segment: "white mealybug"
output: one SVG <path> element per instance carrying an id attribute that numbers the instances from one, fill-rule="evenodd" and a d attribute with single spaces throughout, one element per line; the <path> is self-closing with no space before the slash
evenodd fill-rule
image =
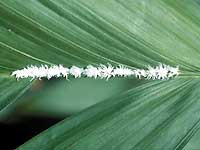
<path id="1" fill-rule="evenodd" d="M 58 65 L 48 66 L 47 65 L 35 66 L 31 65 L 24 68 L 23 69 L 12 72 L 11 76 L 15 76 L 17 80 L 18 79 L 27 78 L 29 77 L 33 79 L 38 79 L 45 78 L 50 79 L 53 77 L 57 77 L 55 78 L 62 77 L 68 79 L 69 76 L 73 76 L 75 78 L 85 77 L 94 78 L 99 78 L 108 80 L 109 78 L 118 76 L 119 77 L 126 77 L 135 76 L 135 77 L 140 79 L 142 78 L 147 79 L 151 79 L 155 80 L 156 79 L 161 80 L 165 80 L 179 75 L 179 67 L 172 67 L 168 65 L 162 64 L 158 66 L 154 67 L 148 66 L 147 69 L 132 69 L 125 67 L 127 66 L 120 65 L 115 67 L 110 64 L 106 65 L 100 64 L 100 65 L 96 67 L 91 65 L 86 66 L 85 68 L 81 68 L 76 66 L 73 66 L 69 68 L 63 67 L 62 65 Z"/>
<path id="2" fill-rule="evenodd" d="M 126 66 L 120 65 L 114 69 L 112 74 L 114 77 L 116 76 L 120 76 L 123 77 L 121 76 L 127 77 L 133 75 L 134 75 L 134 71 L 130 69 L 125 67 Z"/>
<path id="3" fill-rule="evenodd" d="M 69 73 L 75 77 L 76 78 L 80 78 L 83 71 L 83 69 L 75 66 L 73 66 L 69 69 Z"/>
<path id="4" fill-rule="evenodd" d="M 88 65 L 84 71 L 84 75 L 87 75 L 85 76 L 92 78 L 90 77 L 94 77 L 96 79 L 99 75 L 100 77 L 100 70 L 97 68 L 91 65 Z"/>
<path id="5" fill-rule="evenodd" d="M 108 66 L 101 64 L 100 65 L 98 68 L 98 69 L 100 72 L 100 73 L 99 77 L 103 79 L 104 78 L 108 79 L 107 80 L 111 77 L 112 77 L 112 73 L 114 69 L 114 67 L 109 64 L 108 65 Z"/>

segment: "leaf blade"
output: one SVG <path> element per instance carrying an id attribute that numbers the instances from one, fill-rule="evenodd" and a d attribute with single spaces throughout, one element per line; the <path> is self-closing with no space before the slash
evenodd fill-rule
<path id="1" fill-rule="evenodd" d="M 20 147 L 18 148 L 21 150 L 41 149 L 45 150 L 52 149 L 94 149 L 92 150 L 101 149 L 132 149 L 136 148 L 140 149 L 144 148 L 155 149 L 169 149 L 178 148 L 177 143 L 182 141 L 182 140 L 189 132 L 193 125 L 199 121 L 198 110 L 199 105 L 198 100 L 199 94 L 197 97 L 198 90 L 194 91 L 191 90 L 194 85 L 198 86 L 195 81 L 189 81 L 178 79 L 173 81 L 163 82 L 157 82 L 144 84 L 121 95 L 122 96 L 117 96 L 112 99 L 104 101 L 89 109 L 61 122 L 61 123 L 45 131 Z M 196 111 L 195 116 L 191 117 L 191 115 Z M 174 127 L 179 124 L 179 129 Z M 184 92 L 188 91 L 188 93 Z"/>
<path id="2" fill-rule="evenodd" d="M 1 77 L 0 80 L 0 111 L 1 113 L 7 109 L 8 106 L 12 104 L 28 90 L 32 84 L 33 83 L 28 80 L 19 81 L 17 85 L 16 84 L 16 80 L 14 78 L 6 77 Z"/>

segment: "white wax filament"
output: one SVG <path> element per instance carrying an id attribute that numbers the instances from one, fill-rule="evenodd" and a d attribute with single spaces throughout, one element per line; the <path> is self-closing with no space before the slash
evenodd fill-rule
<path id="1" fill-rule="evenodd" d="M 69 76 L 73 76 L 75 78 L 85 77 L 94 78 L 109 79 L 109 78 L 118 76 L 119 77 L 127 77 L 134 76 L 139 79 L 143 78 L 147 79 L 151 79 L 156 80 L 154 79 L 164 80 L 169 79 L 173 77 L 175 77 L 179 75 L 179 68 L 177 67 L 172 67 L 168 65 L 162 64 L 158 66 L 154 67 L 149 66 L 145 69 L 131 69 L 126 67 L 122 65 L 115 67 L 110 64 L 106 65 L 101 64 L 97 66 L 89 65 L 83 68 L 78 67 L 74 66 L 67 68 L 62 65 L 58 65 L 48 66 L 47 65 L 35 66 L 31 65 L 19 70 L 12 72 L 11 76 L 15 76 L 17 80 L 18 79 L 27 78 L 38 79 L 45 78 L 50 79 L 53 77 L 57 77 L 55 78 L 62 77 L 68 79 Z"/>

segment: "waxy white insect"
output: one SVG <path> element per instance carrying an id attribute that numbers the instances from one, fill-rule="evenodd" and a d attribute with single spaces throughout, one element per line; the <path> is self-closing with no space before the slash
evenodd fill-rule
<path id="1" fill-rule="evenodd" d="M 48 66 L 47 65 L 35 66 L 31 65 L 19 70 L 12 72 L 11 76 L 15 76 L 17 80 L 18 79 L 27 78 L 38 79 L 45 78 L 50 79 L 53 77 L 60 78 L 58 77 L 63 77 L 67 79 L 68 79 L 69 76 L 73 76 L 75 78 L 85 77 L 106 79 L 107 80 L 112 77 L 126 77 L 135 76 L 135 77 L 140 79 L 142 78 L 147 79 L 151 79 L 156 80 L 154 79 L 164 80 L 169 79 L 173 77 L 175 77 L 179 75 L 179 67 L 172 67 L 168 65 L 162 64 L 159 65 L 155 67 L 148 66 L 146 69 L 132 69 L 125 67 L 127 66 L 120 65 L 116 67 L 115 67 L 110 64 L 105 65 L 101 64 L 97 66 L 89 65 L 84 68 L 74 66 L 67 68 L 62 65 L 58 65 Z"/>

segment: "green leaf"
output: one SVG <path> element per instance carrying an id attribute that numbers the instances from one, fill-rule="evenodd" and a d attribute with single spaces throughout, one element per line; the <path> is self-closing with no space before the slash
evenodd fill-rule
<path id="1" fill-rule="evenodd" d="M 23 112 L 35 115 L 47 115 L 51 114 L 51 116 L 64 116 L 76 113 L 88 107 L 106 99 L 112 96 L 127 90 L 145 82 L 140 80 L 125 79 L 119 78 L 111 79 L 108 81 L 99 79 L 95 79 L 82 78 L 80 79 L 71 79 L 68 83 L 65 79 L 59 80 L 42 82 L 43 86 L 42 90 L 40 89 L 36 90 L 30 94 L 27 95 L 29 100 L 27 101 L 27 97 L 25 96 L 18 105 Z"/>
<path id="2" fill-rule="evenodd" d="M 200 31 L 198 21 L 200 17 L 198 13 L 199 4 L 195 1 L 190 2 L 181 0 L 177 1 L 169 0 L 168 1 L 154 0 L 150 1 L 146 0 L 130 0 L 126 1 L 120 0 L 115 1 L 111 0 L 109 2 L 96 0 L 80 0 L 76 1 L 70 0 L 66 1 L 62 0 L 57 1 L 43 0 L 36 1 L 32 0 L 25 1 L 21 0 L 14 1 L 12 0 L 1 0 L 0 5 L 1 20 L 0 33 L 0 49 L 1 55 L 0 64 L 2 69 L 8 68 L 15 69 L 23 67 L 29 64 L 63 64 L 67 66 L 76 65 L 85 65 L 91 63 L 101 63 L 124 64 L 133 67 L 144 67 L 148 65 L 156 65 L 160 62 L 174 65 L 178 65 L 184 70 L 195 71 L 199 70 L 200 63 L 199 58 L 200 36 L 199 38 Z M 9 59 L 5 58 L 9 55 Z M 182 13 L 184 9 L 185 13 Z"/>
<path id="3" fill-rule="evenodd" d="M 119 96 L 116 96 L 108 100 L 102 102 L 74 116 L 59 123 L 58 124 L 42 133 L 20 147 L 19 150 L 33 150 L 37 149 L 48 150 L 52 149 L 65 150 L 81 150 L 118 149 L 123 149 L 127 150 L 132 149 L 147 149 L 151 150 L 160 149 L 181 149 L 191 137 L 194 131 L 196 131 L 200 126 L 200 115 L 199 117 L 200 109 L 199 80 L 195 80 L 175 79 L 177 80 L 165 81 L 156 81 L 144 84 L 130 90 Z"/>
<path id="4" fill-rule="evenodd" d="M 28 80 L 26 79 L 27 80 L 23 80 L 19 81 L 16 85 L 16 80 L 14 78 L 0 77 L 0 112 L 2 113 L 7 107 L 13 103 L 15 103 L 16 100 L 33 84 Z"/>
<path id="5" fill-rule="evenodd" d="M 199 141 L 200 137 L 200 131 L 199 129 L 187 144 L 184 148 L 183 150 L 192 150 L 199 149 L 200 145 Z"/>
<path id="6" fill-rule="evenodd" d="M 200 53 L 200 12 L 199 14 L 200 6 L 198 0 L 126 0 L 76 0 L 78 1 L 70 0 L 36 0 L 0 0 L 0 76 L 4 75 L 8 77 L 13 70 L 21 68 L 31 64 L 37 65 L 42 64 L 62 64 L 66 66 L 76 65 L 83 66 L 90 64 L 108 63 L 115 64 L 123 64 L 133 68 L 143 68 L 149 65 L 156 65 L 160 62 L 175 66 L 180 66 L 181 72 L 181 76 L 188 76 L 183 79 L 178 78 L 170 81 L 150 81 L 119 96 L 116 92 L 116 96 L 105 101 L 60 123 L 54 127 L 49 129 L 19 148 L 22 149 L 83 149 L 91 150 L 98 149 L 176 149 L 182 149 L 197 131 L 199 127 L 199 80 L 194 78 L 199 78 L 200 63 L 199 59 Z M 26 80 L 18 82 L 11 82 L 16 86 Z M 8 95 L 3 101 L 12 102 L 11 100 L 7 100 Z"/>

